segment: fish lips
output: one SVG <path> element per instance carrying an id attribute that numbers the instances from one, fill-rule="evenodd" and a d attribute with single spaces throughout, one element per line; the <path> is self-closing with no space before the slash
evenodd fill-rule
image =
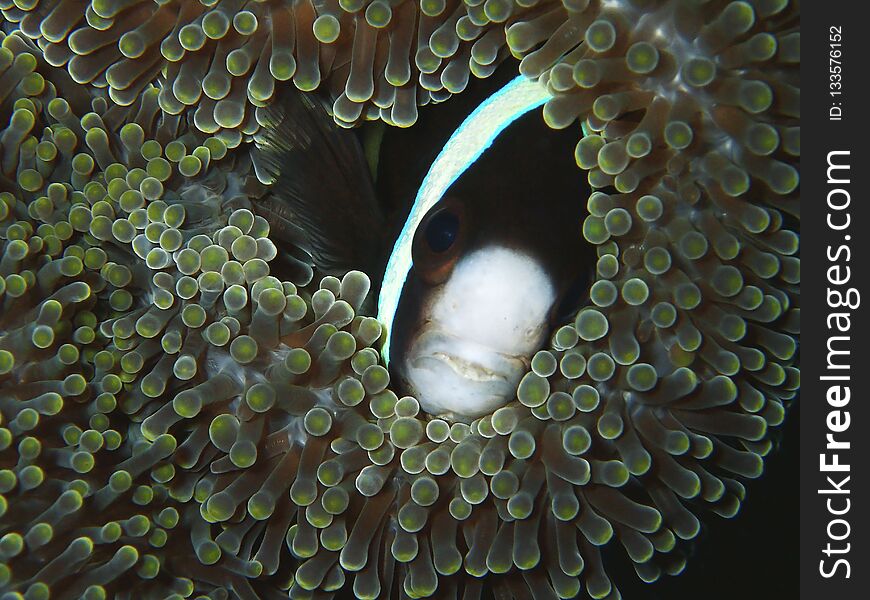
<path id="1" fill-rule="evenodd" d="M 422 409 L 430 414 L 456 421 L 467 421 L 490 413 L 513 399 L 519 381 L 529 367 L 529 357 L 501 352 L 491 347 L 439 328 L 437 324 L 431 322 L 426 324 L 410 345 L 402 371 L 402 376 L 411 393 L 417 398 Z"/>

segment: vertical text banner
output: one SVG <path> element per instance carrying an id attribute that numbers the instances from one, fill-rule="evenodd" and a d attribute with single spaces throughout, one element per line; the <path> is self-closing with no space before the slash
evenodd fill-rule
<path id="1" fill-rule="evenodd" d="M 870 584 L 870 533 L 866 528 L 870 483 L 870 412 L 867 408 L 867 376 L 870 369 L 870 334 L 864 301 L 870 302 L 870 209 L 866 200 L 870 177 L 866 140 L 870 139 L 870 96 L 867 92 L 870 76 L 864 66 L 870 51 L 870 32 L 867 28 L 865 3 L 846 0 L 804 1 L 801 22 L 802 153 L 801 160 L 801 188 L 802 328 L 801 346 L 802 388 L 799 400 L 801 425 L 801 544 L 800 561 L 801 597 L 806 599 L 833 598 L 848 600 L 866 598 Z"/>

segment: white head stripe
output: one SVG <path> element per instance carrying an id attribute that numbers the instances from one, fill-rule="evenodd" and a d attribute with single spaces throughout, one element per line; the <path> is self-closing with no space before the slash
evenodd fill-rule
<path id="1" fill-rule="evenodd" d="M 544 104 L 551 97 L 543 84 L 518 76 L 486 100 L 473 111 L 453 134 L 432 164 L 419 190 L 403 228 L 396 241 L 387 265 L 378 303 L 378 319 L 385 326 L 386 336 L 382 352 L 385 362 L 389 361 L 390 333 L 398 306 L 400 296 L 412 264 L 411 248 L 414 234 L 425 214 L 438 202 L 449 187 L 490 146 L 501 131 L 525 113 Z"/>

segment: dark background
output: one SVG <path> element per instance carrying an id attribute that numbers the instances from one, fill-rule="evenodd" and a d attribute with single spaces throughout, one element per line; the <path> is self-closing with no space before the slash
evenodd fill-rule
<path id="1" fill-rule="evenodd" d="M 779 438 L 780 445 L 765 460 L 765 473 L 757 480 L 745 483 L 747 490 L 746 499 L 739 513 L 733 519 L 724 519 L 712 513 L 705 515 L 697 514 L 703 523 L 702 531 L 696 539 L 695 551 L 683 573 L 675 578 L 666 576 L 652 584 L 645 584 L 630 572 L 619 578 L 618 585 L 625 600 L 670 600 L 686 598 L 709 600 L 790 600 L 799 598 L 800 469 L 799 454 L 799 398 L 793 404 L 783 425 L 773 431 L 774 438 Z M 614 569 L 607 569 L 616 582 Z"/>

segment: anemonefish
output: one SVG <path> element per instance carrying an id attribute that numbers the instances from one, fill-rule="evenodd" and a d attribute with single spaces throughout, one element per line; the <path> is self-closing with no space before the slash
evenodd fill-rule
<path id="1" fill-rule="evenodd" d="M 382 276 L 372 290 L 378 291 L 378 316 L 385 328 L 382 352 L 397 391 L 414 396 L 429 415 L 465 422 L 489 413 L 515 399 L 517 385 L 556 324 L 563 320 L 586 298 L 595 255 L 580 233 L 589 187 L 573 160 L 574 134 L 549 130 L 538 109 L 547 98 L 545 87 L 521 77 L 508 82 L 480 104 L 454 131 L 430 165 L 414 197 L 398 198 L 404 209 L 391 219 L 375 191 L 369 165 L 391 161 L 383 152 L 378 161 L 367 160 L 357 135 L 337 126 L 317 97 L 290 92 L 265 113 L 252 159 L 260 179 L 270 183 L 270 194 L 259 202 L 256 209 L 270 220 L 277 238 L 304 249 L 321 273 L 340 275 L 354 268 Z M 416 148 L 407 146 L 400 160 L 406 164 Z"/>

